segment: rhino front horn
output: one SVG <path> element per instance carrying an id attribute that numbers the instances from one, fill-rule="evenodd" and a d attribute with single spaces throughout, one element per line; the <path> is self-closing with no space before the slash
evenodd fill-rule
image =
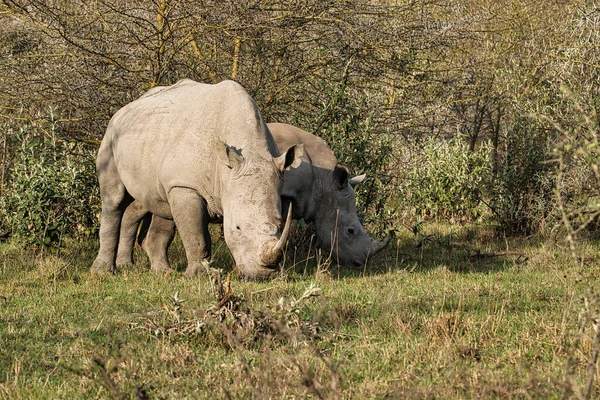
<path id="1" fill-rule="evenodd" d="M 280 258 L 283 248 L 287 242 L 290 226 L 291 224 L 292 206 L 290 202 L 287 215 L 285 224 L 281 236 L 272 248 L 264 252 L 260 260 L 266 265 L 275 265 Z"/>
<path id="2" fill-rule="evenodd" d="M 373 240 L 371 244 L 369 253 L 369 257 L 372 257 L 380 251 L 387 246 L 391 239 L 388 235 L 386 238 L 380 241 L 374 240 Z"/>

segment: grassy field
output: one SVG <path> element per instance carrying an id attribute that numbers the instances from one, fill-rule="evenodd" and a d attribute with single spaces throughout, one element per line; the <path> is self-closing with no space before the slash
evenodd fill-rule
<path id="1" fill-rule="evenodd" d="M 5 243 L 0 249 L 0 398 L 13 399 L 45 398 L 345 398 L 552 398 L 584 396 L 589 361 L 594 351 L 594 332 L 590 318 L 598 315 L 598 305 L 591 290 L 599 285 L 598 240 L 583 240 L 576 249 L 579 259 L 559 242 L 499 238 L 487 227 L 427 227 L 427 236 L 400 235 L 366 270 L 348 270 L 307 258 L 306 248 L 288 249 L 286 267 L 279 278 L 268 282 L 242 282 L 234 277 L 228 287 L 226 275 L 185 280 L 178 274 L 158 276 L 151 273 L 145 256 L 138 250 L 135 267 L 112 276 L 92 276 L 88 271 L 96 251 L 97 242 L 67 245 L 60 254 L 38 254 Z M 216 246 L 215 262 L 226 269 L 230 263 L 225 246 L 219 242 Z M 181 243 L 176 241 L 170 252 L 178 269 L 185 264 Z M 592 398 L 597 396 L 598 378 L 592 388 Z"/>

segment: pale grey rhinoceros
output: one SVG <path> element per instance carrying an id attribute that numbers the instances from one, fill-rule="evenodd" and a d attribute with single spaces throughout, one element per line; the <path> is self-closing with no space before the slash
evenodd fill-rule
<path id="1" fill-rule="evenodd" d="M 362 265 L 388 244 L 389 238 L 380 241 L 372 239 L 359 220 L 356 209 L 354 192 L 352 186 L 362 181 L 364 176 L 348 179 L 348 169 L 337 161 L 333 153 L 324 141 L 316 136 L 290 125 L 271 122 L 268 126 L 280 149 L 285 149 L 291 146 L 303 144 L 304 150 L 301 164 L 285 172 L 282 196 L 284 213 L 292 203 L 293 219 L 302 219 L 315 224 L 318 239 L 326 251 L 330 251 L 340 264 L 351 265 Z M 142 246 L 148 255 L 152 266 L 160 269 L 168 267 L 167 249 L 174 235 L 175 229 L 174 222 L 153 216 L 146 235 L 141 237 Z M 138 221 L 134 221 L 135 228 L 127 241 L 119 245 L 119 262 L 123 264 L 133 263 L 132 250 Z M 130 224 L 124 220 L 124 225 Z"/>
<path id="2" fill-rule="evenodd" d="M 142 216 L 150 213 L 167 220 L 175 220 L 185 248 L 188 264 L 185 275 L 194 277 L 204 266 L 204 261 L 210 257 L 210 239 L 208 223 L 222 219 L 225 239 L 241 274 L 251 278 L 262 278 L 269 275 L 280 258 L 289 227 L 289 215 L 282 234 L 281 206 L 282 172 L 293 163 L 300 164 L 301 146 L 292 146 L 280 154 L 256 104 L 240 85 L 230 80 L 211 86 L 184 79 L 173 86 L 157 88 L 119 110 L 110 121 L 97 157 L 97 171 L 102 201 L 99 253 L 91 268 L 95 272 L 113 271 L 121 228 L 121 242 L 131 239 Z"/>

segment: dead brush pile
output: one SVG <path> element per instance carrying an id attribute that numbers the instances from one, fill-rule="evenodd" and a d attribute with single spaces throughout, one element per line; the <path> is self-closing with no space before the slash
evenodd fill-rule
<path id="1" fill-rule="evenodd" d="M 185 300 L 178 297 L 178 293 L 172 296 L 170 304 L 164 304 L 160 311 L 148 314 L 140 321 L 131 323 L 131 329 L 140 329 L 157 338 L 175 341 L 180 340 L 198 340 L 208 346 L 218 345 L 231 349 L 242 347 L 247 348 L 256 348 L 265 343 L 285 345 L 296 347 L 318 339 L 323 332 L 317 323 L 301 318 L 300 311 L 308 299 L 319 295 L 321 290 L 311 284 L 298 299 L 287 300 L 283 297 L 275 304 L 262 311 L 251 309 L 242 295 L 235 294 L 231 287 L 231 278 L 229 273 L 224 283 L 220 271 L 210 278 L 217 303 L 206 310 L 187 308 L 183 307 Z"/>

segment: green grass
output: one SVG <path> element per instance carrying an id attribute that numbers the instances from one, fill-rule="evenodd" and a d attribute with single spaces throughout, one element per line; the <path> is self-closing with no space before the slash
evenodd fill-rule
<path id="1" fill-rule="evenodd" d="M 93 276 L 87 271 L 95 255 L 97 243 L 69 244 L 60 255 L 40 254 L 9 244 L 2 244 L 0 264 L 0 398 L 136 398 L 186 398 L 559 398 L 564 389 L 571 398 L 574 390 L 582 390 L 593 345 L 593 329 L 586 319 L 596 308 L 587 290 L 598 286 L 600 249 L 596 240 L 581 241 L 576 252 L 588 258 L 579 263 L 560 242 L 497 238 L 488 228 L 466 227 L 450 235 L 447 227 L 428 226 L 430 237 L 417 248 L 417 237 L 402 235 L 364 271 L 320 266 L 312 259 L 306 261 L 306 247 L 288 250 L 287 266 L 280 278 L 267 282 L 231 281 L 233 297 L 218 309 L 218 284 L 205 277 L 186 281 L 178 275 L 158 276 L 148 271 L 147 260 L 138 249 L 135 268 L 110 276 Z M 215 262 L 227 268 L 231 263 L 225 246 L 216 244 Z M 475 257 L 474 249 L 489 253 L 508 249 L 526 256 Z M 182 246 L 177 240 L 170 251 L 177 267 L 185 266 Z M 293 304 L 313 282 L 321 290 L 320 295 Z"/>

